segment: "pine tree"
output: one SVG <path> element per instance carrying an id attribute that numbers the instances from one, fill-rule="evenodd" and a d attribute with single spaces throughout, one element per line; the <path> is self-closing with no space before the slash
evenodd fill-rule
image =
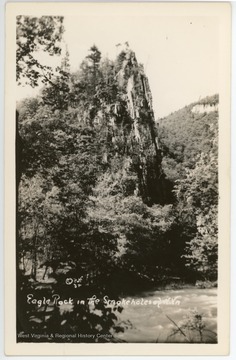
<path id="1" fill-rule="evenodd" d="M 56 73 L 53 80 L 44 87 L 42 91 L 42 99 L 45 104 L 50 105 L 53 110 L 67 110 L 70 102 L 70 72 L 69 53 L 67 48 L 65 54 L 61 61 L 61 66 L 56 69 Z"/>

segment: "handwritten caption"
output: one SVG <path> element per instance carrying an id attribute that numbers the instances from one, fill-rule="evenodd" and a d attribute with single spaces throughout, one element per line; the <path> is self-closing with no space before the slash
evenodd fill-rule
<path id="1" fill-rule="evenodd" d="M 94 306 L 102 302 L 103 302 L 105 306 L 114 307 L 114 306 L 119 307 L 119 306 L 124 307 L 131 305 L 140 306 L 145 306 L 150 305 L 157 306 L 159 309 L 162 305 L 166 305 L 179 306 L 180 304 L 180 296 L 172 297 L 168 297 L 164 298 L 158 297 L 153 299 L 137 298 L 123 298 L 119 300 L 109 299 L 110 298 L 106 295 L 101 299 L 94 295 L 92 297 L 84 299 L 75 299 L 71 297 L 67 298 L 68 299 L 63 298 L 58 294 L 53 294 L 51 298 L 42 297 L 41 299 L 36 298 L 33 294 L 27 294 L 27 303 L 40 307 L 44 305 L 53 306 L 58 306 L 67 305 L 72 306 L 78 304 L 84 305 L 86 304 Z"/>

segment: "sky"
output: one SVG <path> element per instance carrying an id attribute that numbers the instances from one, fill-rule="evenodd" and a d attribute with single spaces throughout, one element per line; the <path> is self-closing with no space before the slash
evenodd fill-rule
<path id="1" fill-rule="evenodd" d="M 151 88 L 153 99 L 153 105 L 156 119 L 163 117 L 199 99 L 219 92 L 218 84 L 219 38 L 218 17 L 210 16 L 161 16 L 121 15 L 103 16 L 102 14 L 90 16 L 81 16 L 77 14 L 73 16 L 66 16 L 64 20 L 65 31 L 64 36 L 64 43 L 67 44 L 70 57 L 71 70 L 76 71 L 84 58 L 88 54 L 88 50 L 93 44 L 97 45 L 103 56 L 107 56 L 113 60 L 116 56 L 118 51 L 116 45 L 128 41 L 131 49 L 135 51 L 138 62 L 143 63 Z M 17 99 L 37 93 L 38 89 L 33 90 L 29 87 L 21 88 L 17 91 Z"/>

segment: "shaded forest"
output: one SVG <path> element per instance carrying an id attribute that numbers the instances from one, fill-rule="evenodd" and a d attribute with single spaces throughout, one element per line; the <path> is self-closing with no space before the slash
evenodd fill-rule
<path id="1" fill-rule="evenodd" d="M 114 332 L 125 331 L 125 324 L 118 324 L 116 314 L 123 310 L 120 306 L 110 307 L 101 302 L 92 304 L 80 303 L 79 299 L 108 296 L 118 300 L 121 295 L 134 294 L 140 290 L 163 287 L 167 284 L 194 284 L 198 281 L 213 282 L 217 281 L 218 139 L 218 95 L 209 97 L 192 104 L 157 122 L 154 116 L 151 91 L 147 77 L 133 50 L 126 43 L 114 61 L 104 57 L 96 45 L 92 45 L 76 72 L 71 71 L 68 50 L 62 55 L 59 45 L 63 32 L 63 18 L 44 17 L 40 18 L 18 17 L 17 49 L 17 83 L 25 81 L 34 86 L 44 82 L 38 96 L 22 100 L 17 105 L 17 132 L 16 136 L 17 162 L 17 269 L 18 333 L 24 334 L 30 331 L 41 334 L 48 334 L 60 328 L 60 333 L 111 334 L 109 341 L 114 341 Z M 71 298 L 77 299 L 69 311 L 63 311 L 61 307 L 46 303 L 40 305 L 26 301 L 28 293 L 43 300 L 60 293 L 60 300 Z M 34 57 L 34 53 L 39 49 L 61 57 L 61 65 L 54 69 L 41 65 Z M 102 337 L 97 341 L 108 341 Z"/>

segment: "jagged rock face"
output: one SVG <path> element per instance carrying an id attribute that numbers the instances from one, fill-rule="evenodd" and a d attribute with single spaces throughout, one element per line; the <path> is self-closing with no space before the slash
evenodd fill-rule
<path id="1" fill-rule="evenodd" d="M 198 104 L 194 106 L 193 107 L 191 111 L 193 112 L 191 113 L 207 113 L 207 114 L 211 112 L 217 112 L 218 110 L 219 104 L 213 104 L 207 103 L 209 104 Z"/>
<path id="2" fill-rule="evenodd" d="M 161 165 L 162 157 L 158 142 L 158 130 L 152 107 L 152 98 L 148 80 L 143 70 L 143 66 L 138 64 L 134 52 L 128 48 L 120 54 L 120 65 L 115 76 L 118 92 L 116 100 L 113 104 L 109 104 L 96 114 L 94 121 L 98 129 L 104 144 L 104 152 L 103 161 L 109 164 L 109 159 L 115 157 L 120 160 L 121 168 L 124 162 L 122 158 L 130 158 L 130 170 L 136 173 L 138 181 L 138 194 L 142 197 L 144 202 L 150 205 L 154 203 L 165 204 L 173 201 L 171 192 L 172 188 L 171 183 L 167 181 Z"/>

